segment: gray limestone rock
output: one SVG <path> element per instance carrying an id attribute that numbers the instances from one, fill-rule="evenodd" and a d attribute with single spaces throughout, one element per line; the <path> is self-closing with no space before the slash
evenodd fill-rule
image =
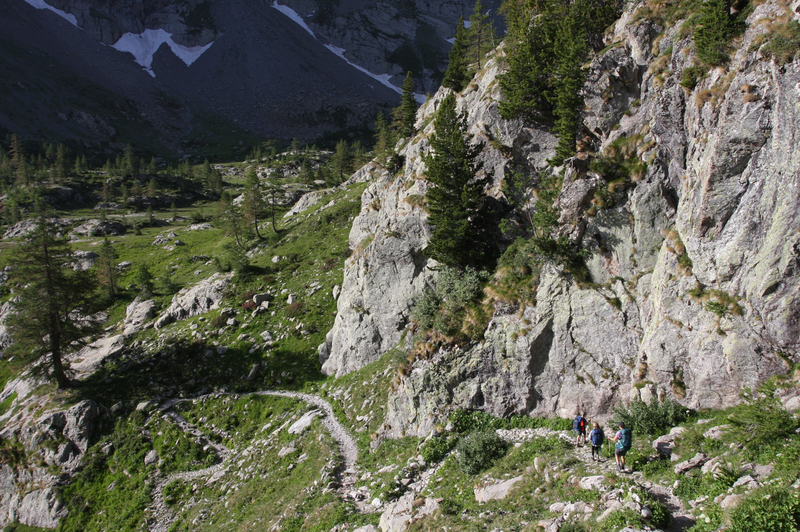
<path id="1" fill-rule="evenodd" d="M 483 486 L 475 486 L 473 489 L 476 502 L 483 503 L 493 500 L 502 500 L 506 498 L 514 485 L 523 480 L 523 476 L 518 476 L 507 480 Z"/>
<path id="2" fill-rule="evenodd" d="M 172 303 L 161 315 L 156 322 L 155 327 L 160 328 L 170 323 L 204 313 L 217 307 L 222 298 L 225 289 L 230 281 L 231 274 L 225 274 L 215 273 L 210 277 L 189 288 L 185 288 L 173 297 Z"/>
<path id="3" fill-rule="evenodd" d="M 145 323 L 155 317 L 158 306 L 155 300 L 142 300 L 137 298 L 126 307 L 126 317 L 123 323 L 124 330 L 123 334 L 128 335 L 138 331 L 142 328 Z"/>
<path id="4" fill-rule="evenodd" d="M 105 220 L 93 219 L 84 223 L 73 229 L 70 233 L 70 238 L 75 239 L 94 236 L 120 236 L 126 232 L 125 226 L 119 222 L 111 220 Z"/>

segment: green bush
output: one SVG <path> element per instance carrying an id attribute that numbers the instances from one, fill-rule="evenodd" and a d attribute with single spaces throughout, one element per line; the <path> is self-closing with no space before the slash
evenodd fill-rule
<path id="1" fill-rule="evenodd" d="M 683 476 L 678 482 L 678 486 L 674 490 L 674 494 L 683 501 L 687 501 L 695 499 L 702 494 L 703 486 L 703 479 L 699 476 Z"/>
<path id="2" fill-rule="evenodd" d="M 458 456 L 458 465 L 463 472 L 469 475 L 473 475 L 477 474 L 491 466 L 494 461 L 504 456 L 507 448 L 506 443 L 495 432 L 485 431 L 471 433 L 459 441 L 457 446 Z"/>
<path id="3" fill-rule="evenodd" d="M 463 319 L 468 305 L 479 298 L 482 293 L 483 282 L 489 277 L 486 272 L 469 269 L 460 271 L 453 268 L 445 267 L 441 271 L 434 287 L 425 289 L 415 304 L 411 317 L 422 329 L 428 330 L 433 329 L 443 334 L 449 335 L 460 329 L 463 323 Z"/>
<path id="4" fill-rule="evenodd" d="M 729 417 L 731 423 L 735 428 L 736 440 L 745 442 L 751 450 L 756 450 L 760 447 L 772 444 L 793 434 L 798 425 L 797 419 L 783 407 L 780 401 L 775 395 L 776 387 L 774 383 L 768 382 L 762 386 L 756 394 L 742 394 L 746 402 L 735 409 Z"/>
<path id="5" fill-rule="evenodd" d="M 500 418 L 483 411 L 473 410 L 456 410 L 450 416 L 449 420 L 454 426 L 456 431 L 463 434 L 475 431 L 482 431 L 503 429 L 542 428 L 547 428 L 551 430 L 570 430 L 572 426 L 572 420 L 560 418 L 541 418 L 522 415 L 513 415 L 507 418 Z"/>
<path id="6" fill-rule="evenodd" d="M 680 85 L 687 89 L 693 90 L 699 82 L 708 72 L 708 67 L 703 65 L 696 65 L 685 68 L 683 71 Z"/>
<path id="7" fill-rule="evenodd" d="M 701 6 L 699 15 L 696 19 L 696 27 L 693 38 L 695 44 L 697 55 L 703 63 L 714 66 L 721 65 L 729 61 L 730 42 L 733 37 L 744 29 L 744 21 L 747 15 L 741 14 L 735 17 L 730 15 L 726 0 L 708 0 Z"/>
<path id="8" fill-rule="evenodd" d="M 457 443 L 458 439 L 457 435 L 441 435 L 443 436 L 434 437 L 424 442 L 420 450 L 420 454 L 426 462 L 430 463 L 441 461 Z"/>
<path id="9" fill-rule="evenodd" d="M 783 65 L 793 60 L 797 55 L 800 50 L 800 22 L 792 19 L 786 26 L 772 31 L 772 35 L 769 41 L 761 50 L 764 56 L 774 58 L 777 63 Z"/>
<path id="10" fill-rule="evenodd" d="M 657 436 L 664 434 L 671 428 L 687 420 L 691 412 L 676 402 L 669 399 L 662 401 L 653 398 L 649 404 L 637 399 L 631 402 L 627 410 L 623 407 L 615 408 L 612 419 L 615 426 L 622 422 L 635 432 Z"/>
<path id="11" fill-rule="evenodd" d="M 784 487 L 767 487 L 753 492 L 732 511 L 730 518 L 731 523 L 727 530 L 731 532 L 796 532 L 800 527 L 800 492 Z"/>

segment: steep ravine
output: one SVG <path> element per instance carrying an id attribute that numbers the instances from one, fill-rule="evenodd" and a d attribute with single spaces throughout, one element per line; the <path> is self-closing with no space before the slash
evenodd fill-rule
<path id="1" fill-rule="evenodd" d="M 727 407 L 740 401 L 740 392 L 788 369 L 787 360 L 797 361 L 800 305 L 798 259 L 800 160 L 793 141 L 800 131 L 800 66 L 797 61 L 782 65 L 762 56 L 756 44 L 770 21 L 787 12 L 782 2 L 772 1 L 756 6 L 728 66 L 713 69 L 692 91 L 680 86 L 683 70 L 692 64 L 695 47 L 678 23 L 667 29 L 636 15 L 643 3 L 631 4 L 606 38 L 607 48 L 586 67 L 584 122 L 596 154 L 622 149 L 647 169 L 619 191 L 613 201 L 600 204 L 596 194 L 610 190 L 606 178 L 588 169 L 586 152 L 567 162 L 558 205 L 562 213 L 558 233 L 568 235 L 590 253 L 586 261 L 591 283 L 579 283 L 555 263 L 542 268 L 534 304 L 522 307 L 499 303 L 483 338 L 462 349 L 441 350 L 429 360 L 417 362 L 390 396 L 386 435 L 426 435 L 453 408 L 479 408 L 500 416 L 515 413 L 569 416 L 579 407 L 597 416 L 632 398 L 670 397 L 691 408 Z M 447 89 L 441 89 L 418 113 L 419 134 L 400 150 L 406 165 L 396 177 L 376 168 L 349 239 L 356 252 L 348 261 L 336 322 L 320 352 L 326 373 L 341 375 L 369 363 L 403 338 L 410 340 L 406 325 L 413 300 L 436 275 L 422 253 L 429 237 L 425 211 L 414 199 L 425 192 L 423 156 L 431 130 L 430 117 Z M 496 109 L 500 94 L 495 78 L 502 70 L 502 57 L 490 63 L 458 98 L 459 109 L 467 112 L 473 141 L 485 143 L 482 156 L 495 181 L 489 194 L 503 201 L 498 187 L 511 163 L 527 162 L 531 168 L 545 169 L 555 141 L 548 132 L 499 119 Z"/>

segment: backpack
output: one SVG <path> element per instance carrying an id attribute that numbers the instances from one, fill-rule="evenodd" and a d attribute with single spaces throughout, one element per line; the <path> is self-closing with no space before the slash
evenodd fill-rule
<path id="1" fill-rule="evenodd" d="M 573 430 L 579 432 L 585 432 L 586 419 L 581 416 L 581 415 L 577 415 L 573 422 Z"/>
<path id="2" fill-rule="evenodd" d="M 597 447 L 602 446 L 604 439 L 604 433 L 602 429 L 598 428 L 599 429 L 594 429 L 591 433 L 591 439 L 592 445 Z"/>
<path id="3" fill-rule="evenodd" d="M 620 439 L 617 441 L 615 447 L 620 450 L 626 452 L 631 449 L 632 443 L 632 432 L 629 428 L 621 429 Z"/>

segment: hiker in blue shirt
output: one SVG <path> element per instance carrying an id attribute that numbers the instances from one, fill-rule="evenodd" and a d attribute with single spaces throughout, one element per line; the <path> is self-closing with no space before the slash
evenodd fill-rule
<path id="1" fill-rule="evenodd" d="M 632 433 L 631 429 L 625 427 L 624 422 L 620 422 L 619 426 L 620 430 L 613 436 L 609 439 L 615 442 L 615 458 L 617 465 L 618 471 L 625 471 L 625 455 L 630 450 L 632 443 Z"/>
<path id="2" fill-rule="evenodd" d="M 593 461 L 600 461 L 600 453 L 605 437 L 604 433 L 602 429 L 597 422 L 593 422 L 593 429 L 590 434 L 590 438 L 592 445 L 592 457 Z"/>
<path id="3" fill-rule="evenodd" d="M 581 437 L 583 437 L 583 444 L 586 445 L 586 429 L 587 421 L 583 415 L 578 411 L 575 418 L 573 422 L 573 431 L 577 431 L 576 445 L 580 446 Z"/>

